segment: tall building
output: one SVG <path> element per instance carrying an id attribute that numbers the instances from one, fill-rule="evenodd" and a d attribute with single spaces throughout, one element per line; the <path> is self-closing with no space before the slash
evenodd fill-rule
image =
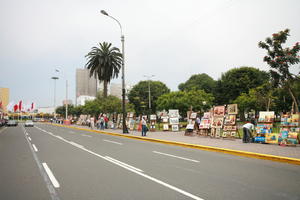
<path id="1" fill-rule="evenodd" d="M 81 96 L 85 96 L 96 97 L 97 91 L 97 82 L 95 77 L 90 77 L 89 74 L 90 73 L 88 69 L 76 69 L 76 105 L 77 103 L 77 99 Z"/>
<path id="2" fill-rule="evenodd" d="M 7 113 L 7 106 L 9 102 L 9 88 L 0 88 L 0 103 L 1 105 L 0 112 L 3 111 L 5 113 Z"/>

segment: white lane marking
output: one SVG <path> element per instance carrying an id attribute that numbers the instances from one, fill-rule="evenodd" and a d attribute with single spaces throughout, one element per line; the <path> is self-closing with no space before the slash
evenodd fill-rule
<path id="1" fill-rule="evenodd" d="M 182 157 L 169 154 L 156 151 L 153 151 L 153 153 L 155 153 L 168 156 L 181 159 L 184 160 L 190 161 L 193 162 L 199 163 L 199 161 L 195 160 Z"/>
<path id="2" fill-rule="evenodd" d="M 42 163 L 43 166 L 46 172 L 52 183 L 55 188 L 59 188 L 60 186 L 60 185 L 56 179 L 52 172 L 49 168 L 46 163 Z"/>
<path id="3" fill-rule="evenodd" d="M 29 141 L 32 141 L 30 137 L 28 137 Z"/>
<path id="4" fill-rule="evenodd" d="M 72 141 L 69 141 L 69 143 L 79 148 L 84 148 L 84 146 L 76 143 Z"/>
<path id="5" fill-rule="evenodd" d="M 82 135 L 81 136 L 87 137 L 91 137 L 93 136 L 87 135 Z"/>
<path id="6" fill-rule="evenodd" d="M 103 139 L 103 141 L 112 143 L 120 145 L 124 145 L 121 143 L 109 140 Z"/>
<path id="7" fill-rule="evenodd" d="M 48 190 L 50 194 L 51 200 L 60 200 L 60 199 L 57 194 L 55 190 L 55 189 L 51 183 L 51 181 L 43 168 L 43 165 L 42 167 L 41 163 L 33 149 L 31 145 L 30 147 L 30 143 L 29 141 L 25 136 L 27 143 L 28 141 L 28 144 L 33 155 L 35 161 L 44 180 L 47 186 Z M 24 131 L 24 135 L 26 130 L 22 125 L 22 127 Z"/>
<path id="8" fill-rule="evenodd" d="M 108 156 L 104 156 L 107 158 L 117 163 L 125 166 L 137 171 L 142 172 L 144 171 L 140 169 L 132 166 L 130 165 L 115 159 Z"/>
<path id="9" fill-rule="evenodd" d="M 37 147 L 33 144 L 32 145 L 35 152 L 39 152 L 38 151 Z"/>
<path id="10" fill-rule="evenodd" d="M 203 199 L 190 193 L 180 189 L 176 187 L 162 181 L 160 181 L 160 180 L 143 173 L 132 168 L 131 168 L 119 163 L 121 161 L 117 162 L 115 161 L 110 158 L 102 156 L 98 154 L 83 147 L 75 146 L 78 148 L 89 153 L 98 157 L 104 159 L 121 167 L 130 171 L 146 178 L 164 186 L 175 191 L 191 198 L 197 200 L 203 200 Z M 58 138 L 61 139 L 63 141 L 72 145 L 75 145 L 71 143 L 63 138 Z M 53 136 L 56 137 L 58 136 Z"/>
<path id="11" fill-rule="evenodd" d="M 1 131 L 0 129 L 0 133 L 1 133 L 6 129 L 8 128 L 6 127 L 4 127 Z"/>

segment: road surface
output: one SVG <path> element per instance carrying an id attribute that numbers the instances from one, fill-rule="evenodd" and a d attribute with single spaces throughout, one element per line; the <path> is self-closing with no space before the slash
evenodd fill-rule
<path id="1" fill-rule="evenodd" d="M 65 200 L 114 200 L 118 199 L 127 200 L 158 199 L 183 200 L 193 199 L 197 200 L 206 199 L 281 199 L 300 199 L 300 166 L 241 157 L 219 153 L 205 151 L 119 137 L 43 124 L 37 124 L 33 127 L 23 127 L 22 123 L 17 127 L 0 128 L 0 199 L 7 200 L 29 199 Z"/>

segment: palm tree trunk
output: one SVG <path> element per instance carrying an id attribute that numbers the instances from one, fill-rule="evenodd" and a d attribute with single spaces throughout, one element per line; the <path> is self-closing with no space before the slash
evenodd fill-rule
<path id="1" fill-rule="evenodd" d="M 294 112 L 298 113 L 299 111 L 297 99 L 295 97 L 292 91 L 290 86 L 288 86 L 288 90 L 293 100 L 293 104 L 295 108 L 294 110 L 293 108 Z"/>
<path id="2" fill-rule="evenodd" d="M 108 84 L 107 80 L 104 80 L 103 83 L 103 87 L 104 85 L 103 90 L 103 97 L 106 98 L 107 96 L 107 90 Z"/>

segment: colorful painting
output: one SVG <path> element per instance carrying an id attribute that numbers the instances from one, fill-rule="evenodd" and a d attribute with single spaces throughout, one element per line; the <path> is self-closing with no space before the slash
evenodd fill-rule
<path id="1" fill-rule="evenodd" d="M 203 119 L 210 119 L 211 117 L 211 113 L 209 112 L 205 112 L 203 116 Z"/>
<path id="2" fill-rule="evenodd" d="M 225 112 L 225 106 L 216 106 L 216 108 L 215 106 L 213 111 L 214 117 L 218 116 L 216 117 L 220 116 L 224 116 Z"/>
<path id="3" fill-rule="evenodd" d="M 209 129 L 210 128 L 210 124 L 211 120 L 209 119 L 203 119 L 202 117 L 202 119 L 199 126 L 200 129 Z"/>
<path id="4" fill-rule="evenodd" d="M 234 114 L 232 115 L 237 115 L 238 113 L 238 108 L 237 104 L 231 104 L 227 105 L 227 113 L 231 115 Z"/>
<path id="5" fill-rule="evenodd" d="M 265 111 L 260 111 L 259 113 L 259 117 L 258 122 L 274 122 L 275 114 L 275 112 L 273 111 L 269 112 Z"/>
<path id="6" fill-rule="evenodd" d="M 225 116 L 224 125 L 235 125 L 236 121 L 236 115 L 227 115 Z"/>
<path id="7" fill-rule="evenodd" d="M 212 126 L 216 128 L 222 128 L 223 124 L 223 122 L 224 118 L 222 117 L 215 117 L 213 118 L 213 122 Z"/>
<path id="8" fill-rule="evenodd" d="M 198 113 L 194 112 L 190 114 L 190 119 L 196 119 L 197 115 L 197 114 Z"/>
<path id="9" fill-rule="evenodd" d="M 169 125 L 167 124 L 163 124 L 163 130 L 165 131 L 169 130 Z"/>

